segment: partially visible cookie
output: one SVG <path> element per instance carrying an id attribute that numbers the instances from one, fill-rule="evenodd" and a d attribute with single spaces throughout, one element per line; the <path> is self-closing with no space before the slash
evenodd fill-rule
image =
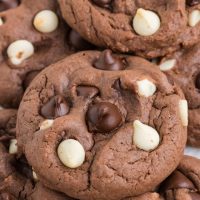
<path id="1" fill-rule="evenodd" d="M 197 45 L 187 50 L 183 50 L 174 54 L 170 55 L 163 59 L 161 63 L 160 64 L 160 69 L 164 72 L 166 73 L 170 80 L 176 82 L 182 89 L 188 101 L 189 109 L 189 115 L 188 138 L 188 144 L 199 147 L 200 145 L 200 58 L 199 60 L 200 54 L 200 46 L 198 43 Z"/>
<path id="2" fill-rule="evenodd" d="M 63 16 L 67 23 L 82 35 L 87 40 L 98 46 L 110 48 L 119 52 L 133 52 L 139 55 L 149 58 L 163 56 L 183 47 L 191 46 L 200 40 L 200 22 L 199 24 L 200 6 L 199 1 L 186 0 L 164 0 L 160 1 L 154 0 L 135 1 L 131 0 L 81 0 L 77 1 L 71 0 L 58 0 Z"/>
<path id="3" fill-rule="evenodd" d="M 184 156 L 178 167 L 162 184 L 160 190 L 165 200 L 200 200 L 200 160 L 196 158 L 188 156 Z"/>
<path id="4" fill-rule="evenodd" d="M 19 2 L 15 0 L 0 1 L 0 22 L 2 19 L 2 24 L 0 23 L 0 69 L 1 73 L 0 80 L 0 106 L 7 107 L 17 107 L 22 97 L 25 90 L 29 85 L 30 83 L 39 72 L 50 64 L 55 62 L 77 50 L 92 49 L 91 45 L 81 38 L 79 34 L 69 28 L 67 24 L 62 20 L 56 0 L 23 0 Z"/>
<path id="5" fill-rule="evenodd" d="M 137 196 L 155 189 L 177 166 L 182 156 L 186 140 L 187 120 L 187 103 L 178 87 L 170 83 L 164 74 L 160 71 L 158 67 L 143 59 L 138 57 L 114 54 L 109 50 L 102 51 L 90 51 L 82 52 L 72 55 L 42 71 L 36 78 L 26 92 L 20 105 L 18 117 L 17 130 L 18 143 L 27 157 L 29 163 L 37 174 L 40 181 L 46 186 L 77 199 L 105 199 L 114 200 Z"/>

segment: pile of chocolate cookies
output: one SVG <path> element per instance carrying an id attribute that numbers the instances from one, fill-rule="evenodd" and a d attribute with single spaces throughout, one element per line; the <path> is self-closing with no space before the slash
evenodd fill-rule
<path id="1" fill-rule="evenodd" d="M 200 149 L 200 0 L 194 0 L 41 0 L 0 0 L 0 159 L 0 200 L 141 200 L 200 200 L 200 160 L 194 157 L 183 155 L 186 144 Z"/>

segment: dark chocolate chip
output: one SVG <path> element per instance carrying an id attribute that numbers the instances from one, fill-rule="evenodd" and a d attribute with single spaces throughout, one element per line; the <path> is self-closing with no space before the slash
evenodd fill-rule
<path id="1" fill-rule="evenodd" d="M 89 131 L 94 132 L 104 133 L 113 131 L 114 130 L 118 127 L 119 127 L 122 122 L 122 116 L 118 108 L 114 104 L 107 102 L 99 102 L 101 103 L 96 103 L 90 106 L 86 114 L 86 119 L 88 123 L 89 129 Z"/>
<path id="2" fill-rule="evenodd" d="M 99 6 L 103 8 L 111 8 L 111 6 L 112 0 L 92 0 L 92 2 Z"/>
<path id="3" fill-rule="evenodd" d="M 98 69 L 112 71 L 116 71 L 123 70 L 125 69 L 125 65 L 122 59 L 118 57 L 113 55 L 111 50 L 106 50 L 102 52 L 100 56 L 94 63 L 94 67 Z"/>
<path id="4" fill-rule="evenodd" d="M 69 39 L 68 37 L 69 44 L 77 50 L 86 50 L 93 49 L 94 47 L 94 46 L 85 40 L 80 36 L 80 34 L 73 30 L 71 30 L 69 34 Z"/>
<path id="5" fill-rule="evenodd" d="M 175 189 L 184 188 L 191 189 L 195 190 L 195 187 L 191 180 L 187 178 L 184 174 L 177 170 L 173 172 L 164 182 L 161 186 L 161 192 L 164 192 L 168 190 Z"/>
<path id="6" fill-rule="evenodd" d="M 61 95 L 57 95 L 57 96 L 52 97 L 47 103 L 42 106 L 41 111 L 41 115 L 47 119 L 54 119 L 68 114 L 69 113 L 69 109 L 70 109 L 69 105 L 65 99 Z"/>
<path id="7" fill-rule="evenodd" d="M 78 86 L 76 90 L 77 92 L 77 96 L 82 96 L 86 98 L 88 97 L 91 98 L 95 97 L 99 92 L 98 88 L 97 88 L 93 86 L 87 86 L 81 85 L 79 86 Z"/>
<path id="8" fill-rule="evenodd" d="M 19 0 L 0 0 L 0 12 L 13 8 L 17 7 L 19 4 L 20 3 Z"/>
<path id="9" fill-rule="evenodd" d="M 120 91 L 122 89 L 121 84 L 121 83 L 120 79 L 117 79 L 114 83 L 112 87 L 113 88 L 116 90 Z"/>
<path id="10" fill-rule="evenodd" d="M 198 88 L 200 91 L 200 73 L 199 73 L 196 78 L 196 84 L 195 82 L 196 88 Z"/>
<path id="11" fill-rule="evenodd" d="M 192 6 L 196 5 L 200 3 L 200 0 L 186 0 L 187 5 Z"/>
<path id="12" fill-rule="evenodd" d="M 191 200 L 200 200 L 200 194 L 195 192 L 196 193 L 190 193 Z"/>
<path id="13" fill-rule="evenodd" d="M 28 73 L 25 78 L 23 82 L 23 85 L 24 89 L 28 88 L 28 87 L 32 81 L 37 75 L 39 72 L 40 71 L 32 71 Z"/>

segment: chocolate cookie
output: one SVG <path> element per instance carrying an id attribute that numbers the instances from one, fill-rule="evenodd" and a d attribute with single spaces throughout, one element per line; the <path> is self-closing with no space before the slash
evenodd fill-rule
<path id="1" fill-rule="evenodd" d="M 18 1 L 10 0 L 0 1 L 0 23 L 0 48 L 0 69 L 1 73 L 0 82 L 0 106 L 7 107 L 17 107 L 21 99 L 25 89 L 26 89 L 31 81 L 42 69 L 68 55 L 75 51 L 90 48 L 92 47 L 74 31 L 69 28 L 62 20 L 59 14 L 57 2 L 53 0 L 46 0 L 42 1 L 38 0 L 22 0 L 18 5 Z"/>
<path id="2" fill-rule="evenodd" d="M 40 181 L 46 186 L 78 199 L 121 199 L 136 196 L 152 190 L 174 170 L 180 161 L 186 141 L 187 111 L 187 103 L 179 89 L 170 83 L 164 74 L 154 65 L 138 57 L 114 55 L 109 49 L 103 52 L 95 51 L 82 52 L 73 55 L 44 70 L 32 83 L 26 92 L 19 108 L 17 130 L 18 144 L 23 150 L 30 164 L 34 169 Z"/>
<path id="3" fill-rule="evenodd" d="M 188 99 L 189 109 L 189 115 L 188 138 L 188 143 L 193 146 L 200 146 L 200 62 L 199 58 L 200 54 L 200 45 L 197 45 L 189 49 L 181 51 L 169 56 L 162 60 L 160 64 L 160 69 L 164 72 L 166 73 L 170 80 L 176 82 L 182 89 L 185 94 L 187 101 Z"/>
<path id="4" fill-rule="evenodd" d="M 17 141 L 15 137 L 16 117 L 17 111 L 12 109 L 5 109 L 0 111 L 0 171 L 0 200 L 15 200 L 19 199 L 28 200 L 37 200 L 42 196 L 44 200 L 51 200 L 52 198 L 56 200 L 68 200 L 72 199 L 67 196 L 44 187 L 41 183 L 37 182 L 36 177 L 32 170 L 31 166 L 28 164 L 26 159 L 23 155 L 19 155 L 18 152 Z"/>
<path id="5" fill-rule="evenodd" d="M 160 192 L 161 192 L 165 200 L 200 200 L 200 160 L 196 158 L 188 156 L 185 156 L 181 162 L 178 167 L 162 184 L 160 188 Z"/>
<path id="6" fill-rule="evenodd" d="M 182 46 L 187 47 L 192 45 L 200 40 L 200 22 L 199 24 L 200 6 L 199 1 L 188 0 L 187 2 L 184 0 L 164 0 L 160 1 L 154 0 L 139 0 L 135 1 L 129 0 L 81 0 L 77 1 L 71 0 L 58 0 L 63 16 L 67 23 L 77 31 L 85 38 L 98 46 L 104 47 L 108 47 L 116 51 L 125 52 L 134 52 L 139 55 L 151 58 L 165 55 L 177 49 L 180 49 Z"/>

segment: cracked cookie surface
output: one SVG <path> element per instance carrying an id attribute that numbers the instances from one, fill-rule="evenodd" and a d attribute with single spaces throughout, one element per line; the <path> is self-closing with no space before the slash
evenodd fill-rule
<path id="1" fill-rule="evenodd" d="M 180 101 L 185 101 L 183 95 L 177 87 L 171 84 L 163 73 L 154 65 L 139 57 L 116 55 L 107 50 L 103 52 L 95 51 L 88 51 L 75 54 L 64 59 L 44 70 L 32 83 L 25 93 L 19 110 L 17 128 L 18 144 L 25 154 L 29 163 L 34 169 L 40 181 L 47 187 L 64 193 L 74 198 L 81 199 L 122 199 L 136 196 L 155 189 L 177 166 L 181 158 L 186 140 L 186 128 L 182 121 L 185 117 L 179 106 Z M 140 140 L 143 133 L 144 140 Z"/>

